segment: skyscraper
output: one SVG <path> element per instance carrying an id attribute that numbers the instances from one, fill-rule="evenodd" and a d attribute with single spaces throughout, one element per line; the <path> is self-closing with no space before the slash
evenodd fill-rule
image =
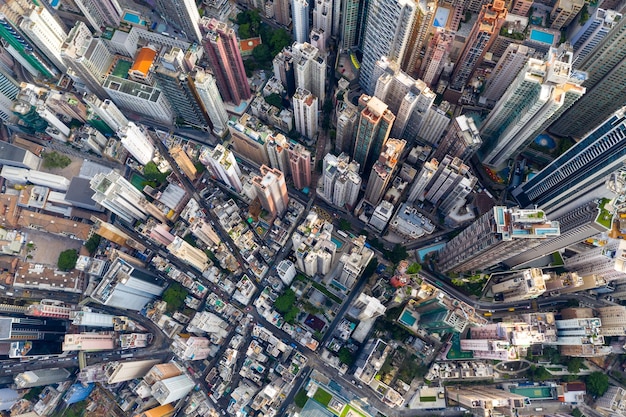
<path id="1" fill-rule="evenodd" d="M 294 187 L 300 190 L 311 185 L 311 153 L 300 144 L 290 146 L 288 151 L 289 155 L 289 162 L 291 175 L 294 183 Z"/>
<path id="2" fill-rule="evenodd" d="M 48 385 L 58 383 L 67 380 L 71 374 L 65 368 L 50 368 L 48 369 L 44 369 L 29 371 L 17 374 L 14 379 L 16 385 L 19 389 L 23 389 Z"/>
<path id="3" fill-rule="evenodd" d="M 118 1 L 119 0 L 74 0 L 75 3 L 90 24 L 93 30 L 100 33 L 103 27 L 110 27 L 117 28 L 120 24 L 123 10 Z"/>
<path id="4" fill-rule="evenodd" d="M 96 192 L 92 198 L 93 200 L 114 213 L 123 220 L 131 224 L 138 220 L 146 220 L 148 215 L 146 207 L 147 201 L 143 194 L 116 171 L 112 171 L 106 175 L 100 173 L 95 175 L 91 180 L 90 187 Z"/>
<path id="5" fill-rule="evenodd" d="M 161 61 L 155 72 L 155 77 L 157 85 L 163 92 L 166 96 L 177 116 L 179 118 L 186 123 L 201 129 L 207 130 L 212 126 L 208 116 L 199 102 L 195 89 L 192 77 L 184 70 L 183 64 L 184 52 L 180 49 L 175 47 L 161 57 Z"/>
<path id="6" fill-rule="evenodd" d="M 313 17 L 313 28 L 322 29 L 328 36 L 332 33 L 333 19 L 333 0 L 316 0 L 314 4 Z"/>
<path id="7" fill-rule="evenodd" d="M 509 44 L 503 55 L 501 56 L 487 81 L 482 97 L 493 103 L 497 102 L 503 95 L 506 90 L 512 83 L 522 69 L 527 64 L 528 60 L 534 53 L 534 49 L 528 47 L 523 45 L 513 43 Z"/>
<path id="8" fill-rule="evenodd" d="M 211 173 L 218 179 L 238 192 L 241 192 L 242 188 L 241 177 L 241 172 L 237 162 L 232 152 L 219 143 L 213 150 L 206 149 L 200 156 L 200 161 L 207 166 Z"/>
<path id="9" fill-rule="evenodd" d="M 462 53 L 457 61 L 452 77 L 450 88 L 457 91 L 461 91 L 468 81 L 470 77 L 497 36 L 507 15 L 507 11 L 503 0 L 494 0 L 492 4 L 484 5 L 481 10 L 477 20 L 469 35 Z"/>
<path id="10" fill-rule="evenodd" d="M 282 214 L 287 207 L 289 198 L 288 195 L 284 175 L 280 170 L 261 165 L 261 173 L 262 177 L 257 176 L 252 179 L 252 183 L 256 190 L 259 199 L 263 208 L 269 212 L 272 217 Z"/>
<path id="11" fill-rule="evenodd" d="M 145 130 L 133 122 L 129 122 L 127 125 L 121 128 L 117 132 L 122 144 L 125 148 L 140 164 L 144 165 L 151 161 L 155 155 L 156 149 Z"/>
<path id="12" fill-rule="evenodd" d="M 110 100 L 101 100 L 93 94 L 87 94 L 83 98 L 88 108 L 88 114 L 90 114 L 90 120 L 98 119 L 104 122 L 109 127 L 112 132 L 116 132 L 121 128 L 128 125 L 129 121 L 114 103 Z"/>
<path id="13" fill-rule="evenodd" d="M 423 201 L 425 200 L 436 206 L 439 211 L 445 214 L 449 213 L 456 206 L 464 201 L 467 196 L 472 190 L 478 180 L 471 174 L 467 165 L 463 164 L 462 160 L 447 155 L 439 163 L 435 158 L 424 165 L 411 188 L 408 199 L 411 202 L 416 200 Z"/>
<path id="14" fill-rule="evenodd" d="M 181 30 L 190 41 L 200 43 L 202 39 L 202 36 L 199 27 L 200 16 L 198 10 L 195 0 L 156 0 L 156 7 L 160 14 L 165 20 Z"/>
<path id="15" fill-rule="evenodd" d="M 580 62 L 576 64 L 577 69 L 588 73 L 588 79 L 582 84 L 587 90 L 585 95 L 550 127 L 549 131 L 555 135 L 581 138 L 592 129 L 602 123 L 605 119 L 626 104 L 626 85 L 624 81 L 626 77 L 626 19 L 621 19 L 596 47 Z"/>
<path id="16" fill-rule="evenodd" d="M 0 6 L 0 37 L 5 45 L 5 50 L 31 74 L 36 77 L 42 76 L 46 78 L 55 78 L 60 76 L 60 72 L 55 67 L 45 54 L 40 52 L 36 45 L 22 34 L 19 25 L 23 18 L 33 6 L 30 2 L 20 1 L 5 1 Z"/>
<path id="17" fill-rule="evenodd" d="M 275 0 L 273 3 L 274 13 L 274 17 L 278 23 L 284 26 L 288 26 L 291 22 L 290 4 L 290 0 Z"/>
<path id="18" fill-rule="evenodd" d="M 506 265 L 512 268 L 517 267 L 522 267 L 526 263 L 541 257 L 548 255 L 601 233 L 607 231 L 606 227 L 596 221 L 600 214 L 597 202 L 588 202 L 556 218 L 560 226 L 560 236 L 549 239 L 534 248 L 529 249 L 519 254 L 504 261 Z"/>
<path id="19" fill-rule="evenodd" d="M 385 56 L 391 61 L 398 63 L 402 62 L 413 26 L 416 10 L 415 2 L 407 0 L 372 0 L 368 5 L 362 48 L 363 54 L 359 78 L 360 85 L 367 94 L 373 94 L 375 87 L 374 67 L 376 62 Z"/>
<path id="20" fill-rule="evenodd" d="M 584 6 L 584 0 L 557 0 L 550 14 L 551 26 L 552 29 L 559 30 L 569 25 Z"/>
<path id="21" fill-rule="evenodd" d="M 433 155 L 433 159 L 442 160 L 446 155 L 466 161 L 475 153 L 482 144 L 482 140 L 478 130 L 473 119 L 465 115 L 461 115 L 453 120 L 447 133 L 442 139 Z"/>
<path id="22" fill-rule="evenodd" d="M 238 105 L 241 101 L 246 100 L 251 97 L 250 89 L 248 83 L 236 35 L 233 29 L 226 24 L 215 19 L 202 18 L 201 25 L 206 34 L 203 43 L 205 50 L 207 54 L 207 58 L 215 76 L 219 90 L 224 100 Z"/>
<path id="23" fill-rule="evenodd" d="M 359 99 L 359 107 L 360 113 L 358 121 L 353 154 L 353 158 L 360 166 L 361 172 L 367 172 L 366 165 L 370 167 L 377 158 L 387 139 L 388 138 L 395 120 L 395 116 L 392 112 L 388 110 L 388 106 L 377 98 L 368 96 L 364 94 Z"/>
<path id="24" fill-rule="evenodd" d="M 343 152 L 352 153 L 352 141 L 357 123 L 358 115 L 357 108 L 349 102 L 345 102 L 338 108 L 337 113 L 335 151 L 338 152 Z"/>
<path id="25" fill-rule="evenodd" d="M 162 279 L 156 276 L 151 272 L 132 265 L 121 258 L 117 258 L 113 262 L 102 279 L 93 291 L 90 297 L 102 304 L 114 307 L 137 311 L 141 310 L 145 305 L 156 297 L 162 294 L 165 288 L 165 284 Z"/>
<path id="26" fill-rule="evenodd" d="M 31 6 L 30 10 L 24 16 L 19 26 L 28 37 L 60 71 L 66 71 L 66 66 L 63 61 L 61 55 L 61 47 L 67 36 L 63 27 L 49 11 L 45 7 L 37 6 Z"/>
<path id="27" fill-rule="evenodd" d="M 296 88 L 302 88 L 311 92 L 318 100 L 318 106 L 322 105 L 326 96 L 326 61 L 317 48 L 308 43 L 294 43 L 291 48 L 294 57 L 295 81 Z"/>
<path id="28" fill-rule="evenodd" d="M 357 32 L 359 20 L 359 11 L 365 2 L 358 0 L 341 0 L 343 12 L 341 14 L 341 46 L 343 50 L 349 50 L 357 46 Z M 339 3 L 339 0 L 334 0 L 338 3 Z"/>
<path id="29" fill-rule="evenodd" d="M 579 75 L 584 78 L 585 74 L 573 75 L 571 69 L 572 52 L 562 47 L 558 49 L 551 48 L 546 61 L 530 58 L 525 68 L 517 77 L 502 96 L 481 127 L 480 133 L 485 145 L 481 151 L 483 155 L 482 161 L 485 165 L 499 169 L 526 146 L 554 120 L 584 95 L 586 89 L 578 84 L 583 80 L 575 78 Z"/>
<path id="30" fill-rule="evenodd" d="M 399 159 L 406 145 L 406 141 L 402 139 L 396 139 L 390 138 L 385 142 L 384 149 L 375 163 L 371 171 L 364 197 L 366 201 L 375 206 L 380 202 L 393 176 Z"/>
<path id="31" fill-rule="evenodd" d="M 95 95 L 102 100 L 109 98 L 102 85 L 105 77 L 113 62 L 113 55 L 107 48 L 101 39 L 93 37 L 90 31 L 83 22 L 78 21 L 72 29 L 62 46 L 61 53 L 63 61 L 71 72 L 70 75 L 76 82 L 82 83 L 87 90 Z"/>
<path id="32" fill-rule="evenodd" d="M 518 201 L 522 207 L 539 206 L 549 214 L 565 210 L 572 202 L 579 206 L 598 197 L 606 194 L 604 186 L 607 177 L 623 165 L 623 159 L 626 154 L 626 107 L 623 107 L 597 126 L 581 140 L 542 170 L 534 177 L 515 189 L 512 194 Z"/>
<path id="33" fill-rule="evenodd" d="M 570 41 L 574 51 L 573 66 L 577 67 L 579 63 L 582 63 L 588 54 L 592 52 L 597 45 L 606 37 L 612 28 L 616 26 L 618 22 L 622 19 L 622 14 L 618 13 L 613 10 L 606 10 L 598 8 L 585 24 L 585 25 L 576 32 Z"/>
<path id="34" fill-rule="evenodd" d="M 503 206 L 496 206 L 473 223 L 450 241 L 446 245 L 439 253 L 438 267 L 443 273 L 452 272 L 471 271 L 479 269 L 484 270 L 524 251 L 539 245 L 545 239 L 558 236 L 560 232 L 558 222 L 551 222 L 547 220 L 543 211 L 536 209 L 524 210 L 517 208 L 509 209 Z"/>
<path id="35" fill-rule="evenodd" d="M 6 122 L 15 118 L 12 109 L 20 92 L 20 88 L 18 82 L 9 74 L 0 68 L 0 119 Z"/>
<path id="36" fill-rule="evenodd" d="M 224 103 L 217 87 L 216 81 L 211 72 L 196 67 L 192 73 L 192 77 L 194 81 L 195 90 L 201 103 L 209 117 L 213 127 L 213 133 L 221 137 L 227 132 L 228 115 L 224 107 Z"/>
<path id="37" fill-rule="evenodd" d="M 295 125 L 297 131 L 306 138 L 313 139 L 317 133 L 318 129 L 318 99 L 307 90 L 302 88 L 298 88 L 293 96 L 293 101 Z"/>
<path id="38" fill-rule="evenodd" d="M 447 62 L 450 49 L 454 40 L 454 35 L 452 32 L 442 29 L 438 29 L 430 40 L 423 59 L 421 69 L 421 79 L 429 86 L 436 84 L 443 69 L 444 64 Z"/>
<path id="39" fill-rule="evenodd" d="M 375 96 L 388 105 L 390 110 L 396 117 L 390 136 L 398 137 L 415 138 L 420 130 L 436 97 L 435 93 L 430 90 L 422 80 L 416 80 L 401 71 L 397 70 L 397 64 L 382 60 L 375 65 L 383 72 L 376 82 Z"/>
<path id="40" fill-rule="evenodd" d="M 293 33 L 295 42 L 302 43 L 307 42 L 308 40 L 310 30 L 309 27 L 309 4 L 307 0 L 291 0 L 291 4 L 293 29 Z"/>
<path id="41" fill-rule="evenodd" d="M 430 32 L 435 15 L 437 6 L 435 1 L 429 0 L 420 0 L 416 2 L 415 15 L 407 44 L 407 51 L 404 56 L 401 66 L 403 70 L 413 77 L 417 77 L 421 63 L 426 47 L 426 39 Z"/>

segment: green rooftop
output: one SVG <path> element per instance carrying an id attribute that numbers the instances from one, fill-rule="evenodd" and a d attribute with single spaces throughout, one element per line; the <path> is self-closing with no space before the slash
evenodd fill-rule
<path id="1" fill-rule="evenodd" d="M 612 213 L 605 209 L 605 205 L 612 200 L 605 198 L 600 201 L 598 205 L 599 212 L 595 222 L 607 228 L 607 229 L 611 229 L 612 223 Z"/>
<path id="2" fill-rule="evenodd" d="M 112 75 L 122 78 L 126 79 L 128 76 L 128 72 L 132 66 L 132 62 L 120 59 L 116 64 L 112 72 Z"/>

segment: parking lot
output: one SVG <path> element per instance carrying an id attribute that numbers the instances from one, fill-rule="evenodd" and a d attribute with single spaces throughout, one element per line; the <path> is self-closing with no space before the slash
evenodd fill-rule
<path id="1" fill-rule="evenodd" d="M 28 254 L 33 257 L 27 259 L 29 262 L 47 265 L 56 265 L 57 263 L 60 252 L 69 249 L 75 249 L 79 251 L 82 245 L 81 241 L 48 233 L 35 230 L 25 230 L 27 243 L 33 242 L 33 248 Z"/>

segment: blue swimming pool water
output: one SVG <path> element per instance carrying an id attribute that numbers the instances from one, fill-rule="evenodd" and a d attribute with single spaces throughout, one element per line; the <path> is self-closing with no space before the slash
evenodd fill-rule
<path id="1" fill-rule="evenodd" d="M 55 8 L 59 5 L 60 1 L 61 0 L 52 0 L 49 2 L 52 7 Z"/>
<path id="2" fill-rule="evenodd" d="M 339 240 L 333 237 L 332 236 L 331 241 L 336 244 L 338 251 L 343 245 L 343 243 Z"/>
<path id="3" fill-rule="evenodd" d="M 445 243 L 441 243 L 436 245 L 427 247 L 419 250 L 417 251 L 419 258 L 420 256 L 420 261 L 423 261 L 425 256 L 429 253 L 434 252 L 439 250 L 445 246 Z"/>
<path id="4" fill-rule="evenodd" d="M 537 144 L 543 147 L 547 148 L 551 150 L 556 148 L 556 142 L 550 136 L 543 134 L 541 134 L 533 141 Z"/>
<path id="5" fill-rule="evenodd" d="M 401 317 L 400 321 L 410 327 L 414 325 L 417 319 L 409 312 L 408 311 L 404 311 Z"/>
<path id="6" fill-rule="evenodd" d="M 139 16 L 133 13 L 129 12 L 125 12 L 124 17 L 123 15 L 123 20 L 134 24 L 139 24 L 141 20 Z"/>
<path id="7" fill-rule="evenodd" d="M 552 45 L 554 41 L 554 35 L 550 33 L 544 32 L 541 31 L 536 29 L 532 29 L 530 33 L 530 38 L 531 40 L 543 43 Z"/>

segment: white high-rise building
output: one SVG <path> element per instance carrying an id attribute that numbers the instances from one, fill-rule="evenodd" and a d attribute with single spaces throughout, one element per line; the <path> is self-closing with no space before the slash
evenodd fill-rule
<path id="1" fill-rule="evenodd" d="M 156 400 L 162 405 L 171 403 L 185 397 L 195 386 L 195 382 L 189 378 L 186 374 L 183 374 L 178 376 L 157 381 L 151 388 L 151 393 Z"/>
<path id="2" fill-rule="evenodd" d="M 498 101 L 503 95 L 506 90 L 512 83 L 517 75 L 534 53 L 534 49 L 520 44 L 511 43 L 507 48 L 498 61 L 487 81 L 482 97 L 492 102 Z"/>
<path id="3" fill-rule="evenodd" d="M 67 37 L 67 34 L 61 25 L 56 19 L 45 7 L 37 6 L 32 6 L 20 23 L 20 27 L 23 31 L 32 41 L 52 62 L 60 71 L 66 71 L 67 67 L 62 58 L 61 53 L 61 48 Z"/>
<path id="4" fill-rule="evenodd" d="M 199 26 L 200 16 L 197 5 L 195 0 L 156 0 L 156 7 L 160 14 L 167 22 L 172 24 L 180 30 L 189 40 L 200 44 L 202 40 L 202 35 Z"/>
<path id="5" fill-rule="evenodd" d="M 29 371 L 17 374 L 14 379 L 16 386 L 20 389 L 30 388 L 54 384 L 67 380 L 71 374 L 70 372 L 63 368 L 51 368 L 49 369 L 44 369 Z"/>
<path id="6" fill-rule="evenodd" d="M 169 102 L 161 90 L 155 87 L 146 85 L 132 80 L 119 77 L 113 75 L 109 75 L 104 82 L 103 88 L 115 103 L 118 106 L 123 109 L 138 113 L 144 116 L 163 124 L 171 124 L 174 119 L 174 112 Z"/>
<path id="7" fill-rule="evenodd" d="M 425 163 L 422 168 L 418 175 L 416 176 L 410 189 L 407 201 L 412 203 L 417 200 L 423 201 L 424 197 L 423 193 L 428 185 L 432 179 L 437 170 L 439 164 L 437 160 L 434 159 L 430 161 Z"/>
<path id="8" fill-rule="evenodd" d="M 107 99 L 103 101 L 93 94 L 86 94 L 83 98 L 88 107 L 89 111 L 95 113 L 112 131 L 116 132 L 129 124 L 129 121 L 112 100 Z"/>
<path id="9" fill-rule="evenodd" d="M 98 173 L 90 180 L 90 188 L 95 191 L 92 199 L 124 220 L 131 224 L 138 220 L 146 220 L 148 215 L 148 211 L 146 207 L 147 201 L 143 194 L 128 181 L 115 171 L 112 171 L 107 174 Z"/>
<path id="10" fill-rule="evenodd" d="M 317 48 L 308 43 L 294 43 L 291 48 L 294 57 L 295 77 L 296 88 L 302 88 L 311 92 L 317 99 L 320 107 L 325 100 L 326 82 L 326 61 Z"/>
<path id="11" fill-rule="evenodd" d="M 193 74 L 195 88 L 201 102 L 213 125 L 213 132 L 220 137 L 224 135 L 227 131 L 228 114 L 225 109 L 224 104 L 218 89 L 215 79 L 211 73 L 196 67 Z"/>
<path id="12" fill-rule="evenodd" d="M 224 147 L 223 145 L 219 144 L 213 150 L 207 149 L 200 155 L 200 161 L 207 166 L 214 176 L 238 192 L 241 192 L 242 188 L 241 176 L 242 176 L 239 166 L 232 152 Z"/>
<path id="13" fill-rule="evenodd" d="M 302 88 L 298 88 L 293 96 L 294 115 L 295 119 L 296 130 L 305 137 L 309 139 L 313 139 L 317 133 L 318 129 L 318 99 L 307 90 Z"/>
<path id="14" fill-rule="evenodd" d="M 372 0 L 369 5 L 363 38 L 363 57 L 361 65 L 359 79 L 361 87 L 369 96 L 374 93 L 376 79 L 374 75 L 374 67 L 376 62 L 385 56 L 391 61 L 398 63 L 402 62 L 413 24 L 417 7 L 415 1 L 403 0 Z"/>
<path id="15" fill-rule="evenodd" d="M 291 8 L 293 31 L 295 42 L 302 43 L 306 42 L 308 40 L 309 32 L 309 3 L 305 0 L 291 0 Z"/>
<path id="16" fill-rule="evenodd" d="M 612 10 L 606 10 L 598 8 L 593 15 L 585 24 L 572 38 L 570 42 L 572 44 L 574 55 L 572 64 L 576 69 L 585 58 L 606 36 L 617 24 L 623 17 L 622 14 Z"/>
<path id="17" fill-rule="evenodd" d="M 153 159 L 156 149 L 146 132 L 139 126 L 132 122 L 130 122 L 118 131 L 118 137 L 120 137 L 122 145 L 137 161 L 143 165 L 145 165 Z"/>
<path id="18" fill-rule="evenodd" d="M 20 91 L 19 83 L 9 74 L 0 68 L 0 119 L 6 122 L 16 118 L 12 108 L 16 105 L 16 100 Z"/>
<path id="19" fill-rule="evenodd" d="M 91 32 L 83 22 L 78 21 L 69 33 L 61 48 L 61 56 L 68 69 L 68 73 L 75 83 L 83 86 L 88 91 L 94 94 L 103 100 L 108 98 L 107 94 L 102 85 L 104 78 L 110 69 L 113 62 L 114 56 L 107 48 L 102 39 L 94 38 Z"/>
<path id="20" fill-rule="evenodd" d="M 332 32 L 333 12 L 333 0 L 316 0 L 315 2 L 313 14 L 313 28 L 320 29 L 329 36 Z"/>
<path id="21" fill-rule="evenodd" d="M 117 28 L 120 24 L 123 10 L 118 1 L 119 0 L 74 0 L 74 2 L 96 32 L 101 32 L 103 27 L 112 27 Z"/>
<path id="22" fill-rule="evenodd" d="M 486 165 L 498 169 L 505 165 L 517 153 L 557 118 L 585 93 L 586 89 L 579 85 L 585 79 L 573 78 L 571 70 L 572 52 L 562 48 L 551 48 L 546 60 L 529 59 L 527 65 L 519 74 L 500 99 L 481 127 L 480 134 L 484 142 L 482 162 Z"/>
<path id="23" fill-rule="evenodd" d="M 286 210 L 289 198 L 286 186 L 284 175 L 280 170 L 275 169 L 262 165 L 261 168 L 261 176 L 253 177 L 252 183 L 256 190 L 259 199 L 263 208 L 269 212 L 273 217 L 281 214 Z"/>

